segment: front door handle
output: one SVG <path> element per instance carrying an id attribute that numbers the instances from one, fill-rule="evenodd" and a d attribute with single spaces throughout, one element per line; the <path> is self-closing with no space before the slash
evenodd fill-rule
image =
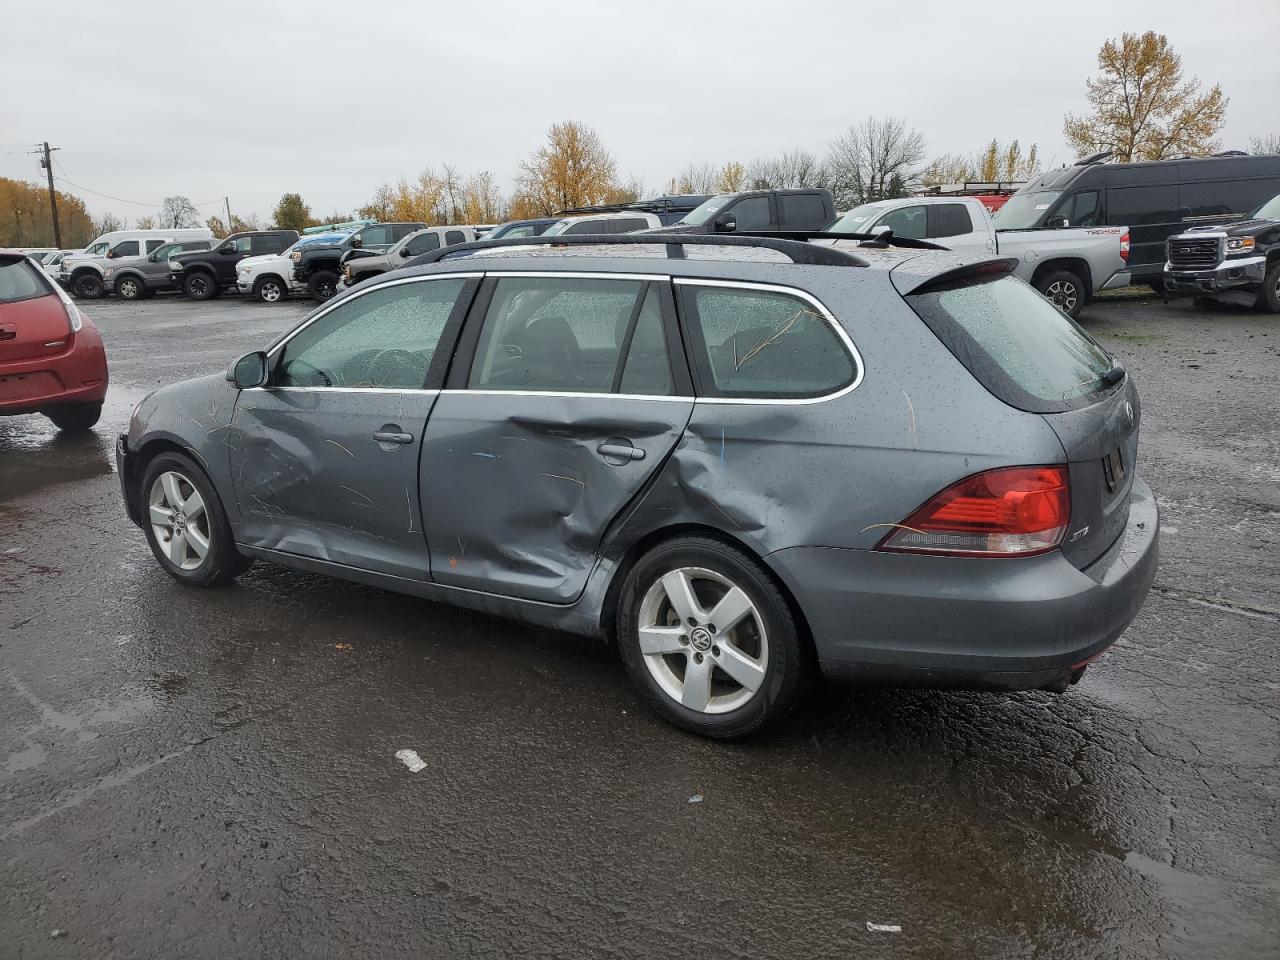
<path id="1" fill-rule="evenodd" d="M 615 440 L 602 443 L 596 448 L 598 453 L 608 461 L 618 460 L 619 462 L 644 460 L 646 454 L 644 450 L 626 442 L 620 442 Z"/>
<path id="2" fill-rule="evenodd" d="M 414 439 L 412 434 L 402 432 L 382 431 L 378 431 L 373 434 L 373 438 L 380 443 L 407 444 L 412 443 Z"/>

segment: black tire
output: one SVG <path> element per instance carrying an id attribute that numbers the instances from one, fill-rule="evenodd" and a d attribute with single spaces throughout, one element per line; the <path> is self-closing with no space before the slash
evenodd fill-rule
<path id="1" fill-rule="evenodd" d="M 1264 278 L 1263 289 L 1260 299 L 1260 304 L 1265 304 L 1265 309 L 1272 314 L 1280 314 L 1280 259 L 1270 264 Z"/>
<path id="2" fill-rule="evenodd" d="M 339 279 L 338 274 L 331 271 L 321 270 L 312 274 L 308 283 L 308 288 L 311 298 L 320 301 L 325 301 L 333 297 L 336 292 L 336 286 Z"/>
<path id="3" fill-rule="evenodd" d="M 253 561 L 236 550 L 228 521 L 216 491 L 205 474 L 195 462 L 185 455 L 173 452 L 165 452 L 158 455 L 147 464 L 137 495 L 147 542 L 161 567 L 175 579 L 186 586 L 207 587 L 229 582 L 249 568 Z M 158 484 L 163 492 L 164 485 L 160 478 L 166 474 L 177 474 L 182 480 L 181 488 L 188 497 L 190 488 L 198 493 L 205 509 L 190 522 L 206 539 L 208 549 L 195 567 L 185 568 L 170 558 L 168 544 L 172 537 L 162 543 L 158 538 L 151 512 L 152 491 Z M 180 522 L 185 531 L 185 519 Z"/>
<path id="4" fill-rule="evenodd" d="M 122 300 L 137 300 L 146 298 L 146 287 L 142 280 L 135 276 L 125 276 L 116 280 L 114 286 L 114 294 Z"/>
<path id="5" fill-rule="evenodd" d="M 259 278 L 255 283 L 252 294 L 255 300 L 265 303 L 277 303 L 286 299 L 288 292 L 288 287 L 282 279 L 273 275 L 269 275 Z"/>
<path id="6" fill-rule="evenodd" d="M 105 291 L 102 278 L 91 271 L 86 271 L 72 278 L 72 294 L 79 299 L 93 300 L 101 298 Z"/>
<path id="7" fill-rule="evenodd" d="M 616 630 L 621 656 L 636 687 L 655 711 L 675 725 L 701 735 L 721 740 L 739 739 L 754 735 L 779 722 L 793 709 L 812 674 L 811 647 L 794 619 L 785 597 L 756 561 L 738 550 L 712 538 L 673 539 L 650 550 L 628 571 L 619 597 Z M 728 635 L 696 617 L 694 625 L 683 624 L 661 583 L 664 575 L 681 570 L 693 570 L 694 595 L 703 612 L 712 610 L 718 601 L 716 590 L 738 587 L 754 608 Z M 709 705 L 724 712 L 693 709 L 678 701 L 674 692 L 663 686 L 677 680 L 682 691 L 693 661 L 711 664 L 708 675 Z M 640 621 L 656 612 L 658 630 L 689 630 L 689 634 L 671 640 L 674 650 L 656 656 L 641 652 Z M 725 647 L 763 661 L 763 675 L 753 693 L 729 676 L 721 665 L 730 661 Z M 698 578 L 707 574 L 724 579 L 729 586 Z M 745 697 L 745 702 L 733 707 L 733 698 Z"/>
<path id="8" fill-rule="evenodd" d="M 1034 286 L 1045 297 L 1074 319 L 1078 317 L 1085 303 L 1086 293 L 1083 281 L 1073 272 L 1066 270 L 1053 270 L 1041 277 Z"/>
<path id="9" fill-rule="evenodd" d="M 52 408 L 44 412 L 58 429 L 67 432 L 83 432 L 92 428 L 100 419 L 102 408 L 102 403 L 93 403 L 69 405 Z"/>
<path id="10" fill-rule="evenodd" d="M 210 299 L 217 294 L 217 285 L 212 275 L 204 271 L 198 271 L 185 278 L 183 290 L 191 300 L 202 301 Z"/>

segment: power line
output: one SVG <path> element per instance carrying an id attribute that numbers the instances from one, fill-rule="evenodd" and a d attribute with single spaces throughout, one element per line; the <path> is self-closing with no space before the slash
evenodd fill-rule
<path id="1" fill-rule="evenodd" d="M 100 192 L 71 181 L 66 175 L 65 169 L 57 158 L 53 160 L 62 176 L 56 178 L 59 182 L 91 194 L 118 202 L 158 209 L 163 206 L 163 202 L 146 202 L 126 199 Z M 199 203 L 192 203 L 196 207 L 201 207 L 224 203 L 222 197 Z"/>

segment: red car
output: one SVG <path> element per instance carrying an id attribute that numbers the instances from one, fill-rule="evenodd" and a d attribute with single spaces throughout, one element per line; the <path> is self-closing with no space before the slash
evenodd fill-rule
<path id="1" fill-rule="evenodd" d="M 43 413 L 62 431 L 88 430 L 98 421 L 108 385 L 108 372 L 105 351 L 99 331 L 81 314 L 70 298 L 21 252 L 0 250 L 0 415 Z"/>

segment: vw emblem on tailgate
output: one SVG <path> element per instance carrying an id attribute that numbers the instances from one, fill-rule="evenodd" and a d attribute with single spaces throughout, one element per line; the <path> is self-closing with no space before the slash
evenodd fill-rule
<path id="1" fill-rule="evenodd" d="M 1125 410 L 1128 420 L 1132 426 L 1135 420 L 1134 411 L 1131 402 L 1127 401 L 1125 403 Z"/>

